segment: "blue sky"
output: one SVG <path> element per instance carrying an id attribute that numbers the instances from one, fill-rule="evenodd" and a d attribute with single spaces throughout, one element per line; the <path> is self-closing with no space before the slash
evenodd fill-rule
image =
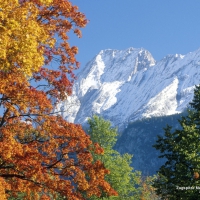
<path id="1" fill-rule="evenodd" d="M 83 68 L 87 62 L 91 60 L 100 50 L 107 49 L 117 49 L 122 50 L 131 47 L 139 48 L 142 47 L 150 51 L 155 59 L 158 60 L 169 54 L 174 54 L 176 53 L 185 54 L 200 48 L 200 0 L 116 0 L 70 0 L 73 4 L 78 6 L 80 11 L 83 12 L 90 21 L 86 28 L 82 29 L 83 36 L 80 40 L 74 36 L 70 36 L 70 44 L 75 45 L 79 47 L 79 53 L 77 58 L 81 63 L 81 67 Z"/>

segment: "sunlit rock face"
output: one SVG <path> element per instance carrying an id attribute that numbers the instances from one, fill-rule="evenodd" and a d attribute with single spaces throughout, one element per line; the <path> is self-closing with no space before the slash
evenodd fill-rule
<path id="1" fill-rule="evenodd" d="M 164 161 L 158 158 L 159 152 L 152 147 L 156 142 L 158 134 L 163 135 L 164 133 L 163 128 L 168 124 L 175 128 L 178 128 L 177 118 L 183 115 L 169 116 L 176 113 L 182 113 L 187 107 L 192 100 L 194 87 L 200 83 L 200 49 L 185 55 L 168 55 L 159 61 L 155 61 L 151 54 L 146 50 L 142 48 L 138 49 L 130 48 L 122 51 L 109 49 L 101 51 L 84 67 L 81 70 L 77 76 L 78 78 L 73 87 L 73 95 L 69 97 L 66 101 L 59 104 L 56 109 L 68 121 L 81 124 L 85 126 L 88 118 L 95 114 L 100 115 L 106 119 L 111 121 L 113 126 L 117 126 L 120 133 L 120 136 L 115 147 L 120 153 L 129 153 L 133 155 L 132 161 L 132 165 L 136 170 L 140 170 L 145 175 L 150 175 L 155 174 Z"/>
<path id="2" fill-rule="evenodd" d="M 76 123 L 85 124 L 88 118 L 95 114 L 100 115 L 112 122 L 113 126 L 118 126 L 119 130 L 123 130 L 129 122 L 144 118 L 149 118 L 153 116 L 164 116 L 182 112 L 186 108 L 193 97 L 193 90 L 195 86 L 200 83 L 200 49 L 185 55 L 168 55 L 159 61 L 155 61 L 150 52 L 142 48 L 129 48 L 125 50 L 115 50 L 109 49 L 100 51 L 77 75 L 78 79 L 75 83 L 73 89 L 73 95 L 57 106 L 56 110 L 61 112 L 62 116 L 68 121 Z"/>

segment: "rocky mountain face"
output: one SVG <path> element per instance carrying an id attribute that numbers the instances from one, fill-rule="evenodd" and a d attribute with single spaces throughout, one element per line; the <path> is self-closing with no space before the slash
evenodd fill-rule
<path id="1" fill-rule="evenodd" d="M 169 55 L 165 57 L 160 61 L 156 61 L 148 51 L 142 48 L 138 49 L 130 48 L 122 51 L 109 49 L 101 51 L 78 73 L 78 79 L 73 88 L 73 95 L 69 97 L 66 101 L 61 103 L 57 106 L 56 110 L 61 112 L 62 116 L 68 121 L 85 125 L 88 117 L 91 117 L 95 114 L 101 115 L 105 119 L 111 121 L 113 125 L 118 127 L 120 134 L 118 141 L 115 148 L 121 153 L 129 153 L 134 155 L 132 159 L 132 166 L 137 170 L 141 170 L 144 175 L 151 175 L 155 173 L 164 161 L 158 158 L 159 153 L 152 146 L 156 141 L 158 134 L 164 134 L 163 128 L 168 123 L 174 127 L 178 127 L 177 118 L 170 115 L 181 113 L 186 109 L 188 105 L 192 100 L 194 87 L 200 83 L 200 49 L 185 55 Z M 168 119 L 176 119 L 171 121 Z"/>
<path id="2" fill-rule="evenodd" d="M 181 116 L 186 116 L 188 112 L 183 112 L 185 113 L 171 115 L 169 116 L 153 117 L 140 120 L 134 122 L 129 124 L 120 137 L 119 137 L 115 146 L 115 149 L 122 154 L 126 153 L 133 154 L 131 166 L 136 170 L 142 171 L 143 175 L 146 176 L 156 174 L 156 172 L 166 160 L 162 158 L 158 158 L 161 153 L 154 148 L 153 149 L 153 145 L 155 145 L 157 140 L 157 135 L 164 136 L 164 130 L 167 126 L 167 124 L 172 127 L 172 133 L 176 129 L 182 129 L 177 119 L 181 119 Z"/>
<path id="3" fill-rule="evenodd" d="M 155 116 L 164 116 L 182 112 L 193 98 L 193 91 L 195 84 L 200 84 L 200 49 L 185 55 L 169 55 L 165 57 L 160 61 L 156 61 L 148 51 L 142 48 L 136 49 L 132 47 L 122 51 L 109 49 L 101 51 L 79 72 L 77 82 L 74 84 L 73 93 L 66 101 L 59 104 L 56 109 L 60 111 L 63 117 L 70 122 L 85 124 L 88 118 L 95 114 L 98 114 L 111 121 L 114 126 L 118 126 L 119 130 L 124 130 L 128 123 L 144 118 L 149 118 Z"/>

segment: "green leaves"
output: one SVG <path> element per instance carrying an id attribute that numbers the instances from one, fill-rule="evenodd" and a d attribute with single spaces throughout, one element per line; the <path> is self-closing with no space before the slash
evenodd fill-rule
<path id="1" fill-rule="evenodd" d="M 115 128 L 111 128 L 111 123 L 108 121 L 102 120 L 104 119 L 97 117 L 99 116 L 94 116 L 93 119 L 89 119 L 88 122 L 90 126 L 90 128 L 88 131 L 88 133 L 91 137 L 93 141 L 94 142 L 98 142 L 104 148 L 108 149 L 112 149 L 114 146 L 117 140 L 117 131 Z"/>
<path id="2" fill-rule="evenodd" d="M 158 170 L 159 178 L 154 181 L 154 186 L 156 189 L 157 194 L 159 194 L 165 199 L 198 199 L 199 192 L 196 188 L 200 186 L 200 181 L 198 175 L 200 171 L 200 126 L 199 128 L 200 120 L 200 114 L 199 116 L 200 108 L 200 86 L 196 86 L 196 88 L 194 91 L 194 99 L 190 104 L 192 109 L 188 111 L 188 116 L 182 118 L 179 122 L 182 128 L 181 130 L 176 130 L 173 132 L 171 131 L 171 127 L 168 126 L 164 129 L 165 133 L 164 137 L 159 136 L 157 141 L 154 147 L 161 152 L 160 157 L 163 157 L 167 159 L 164 165 Z M 190 186 L 195 188 L 193 189 L 189 190 L 178 188 L 185 188 Z"/>
<path id="3" fill-rule="evenodd" d="M 93 118 L 88 120 L 90 127 L 88 132 L 93 142 L 99 142 L 100 146 L 104 148 L 104 154 L 101 155 L 93 154 L 94 161 L 98 160 L 102 161 L 106 168 L 110 170 L 110 174 L 105 176 L 105 180 L 109 182 L 111 185 L 118 193 L 118 197 L 107 196 L 105 195 L 101 197 L 105 200 L 107 199 L 112 200 L 121 200 L 125 199 L 129 200 L 134 199 L 134 200 L 139 199 L 140 190 L 139 185 L 140 183 L 141 173 L 137 171 L 134 171 L 132 167 L 130 166 L 131 162 L 132 155 L 128 154 L 120 155 L 120 153 L 113 149 L 114 146 L 117 140 L 117 136 L 118 136 L 116 128 L 111 128 L 111 123 L 108 121 L 106 121 L 100 117 L 94 116 Z M 90 199 L 92 200 L 96 199 L 93 195 Z"/>

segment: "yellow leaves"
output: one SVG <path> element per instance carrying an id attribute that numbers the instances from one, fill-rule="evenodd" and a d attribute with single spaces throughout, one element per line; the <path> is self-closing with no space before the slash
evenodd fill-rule
<path id="1" fill-rule="evenodd" d="M 106 183 L 103 184 L 104 176 L 107 172 L 102 163 L 92 163 L 92 156 L 89 152 L 88 149 L 92 142 L 83 130 L 81 126 L 66 122 L 61 116 L 52 116 L 52 113 L 54 104 L 53 99 L 61 100 L 67 97 L 71 93 L 72 83 L 68 78 L 66 71 L 74 78 L 72 71 L 79 66 L 74 56 L 78 53 L 78 47 L 70 47 L 67 34 L 72 28 L 80 38 L 81 34 L 79 28 L 86 26 L 86 22 L 84 14 L 78 12 L 78 8 L 74 6 L 67 0 L 33 0 L 29 1 L 23 0 L 0 0 L 0 107 L 2 111 L 0 118 L 0 174 L 5 178 L 0 180 L 0 195 L 1 199 L 6 199 L 5 192 L 6 189 L 14 195 L 21 191 L 26 195 L 25 199 L 38 199 L 37 195 L 43 193 L 54 195 L 60 193 L 68 199 L 83 199 L 83 195 L 76 190 L 76 188 L 82 191 L 93 191 L 93 194 L 100 194 L 99 186 L 110 188 Z M 59 70 L 50 70 L 42 65 L 51 63 L 54 55 L 60 64 Z M 103 149 L 96 145 L 96 152 L 103 153 Z M 40 199 L 49 199 L 48 196 L 43 195 Z M 34 87 L 30 84 L 35 80 Z M 55 37 L 59 38 L 57 42 Z"/>
<path id="2" fill-rule="evenodd" d="M 21 156 L 23 151 L 22 149 L 22 145 L 15 140 L 13 136 L 14 136 L 14 131 L 11 130 L 13 129 L 4 128 L 2 130 L 1 128 L 1 133 L 2 133 L 4 137 L 3 138 L 3 142 L 1 142 L 0 149 L 0 153 L 1 157 L 3 160 L 7 160 L 11 159 L 17 155 L 17 156 Z"/>
<path id="3" fill-rule="evenodd" d="M 19 71 L 23 72 L 27 76 L 31 76 L 33 72 L 38 71 L 40 67 L 44 64 L 44 58 L 43 53 L 45 52 L 38 51 L 39 46 L 43 44 L 44 45 L 50 43 L 52 48 L 55 43 L 55 41 L 51 39 L 44 27 L 41 23 L 37 21 L 38 13 L 38 9 L 33 2 L 25 3 L 20 5 L 17 3 L 18 1 L 11 3 L 7 1 L 0 1 L 1 8 L 0 17 L 0 70 L 7 72 L 11 70 L 15 66 L 17 66 Z M 45 3 L 49 4 L 53 1 L 48 1 L 46 0 Z"/>
<path id="4" fill-rule="evenodd" d="M 6 190 L 10 190 L 10 185 L 6 183 L 4 179 L 0 177 L 0 194 L 1 200 L 6 200 L 8 196 L 6 193 Z"/>
<path id="5" fill-rule="evenodd" d="M 41 3 L 46 5 L 50 5 L 53 1 L 54 0 L 40 0 Z"/>
<path id="6" fill-rule="evenodd" d="M 48 45 L 52 48 L 53 48 L 56 42 L 56 39 L 55 38 L 51 38 L 48 43 Z"/>
<path id="7" fill-rule="evenodd" d="M 0 71 L 9 72 L 14 67 L 15 67 L 26 76 L 30 77 L 33 73 L 38 71 L 45 63 L 45 58 L 48 64 L 51 60 L 53 55 L 62 55 L 61 63 L 76 63 L 74 56 L 78 51 L 77 47 L 72 49 L 73 50 L 59 48 L 60 43 L 55 49 L 56 40 L 54 35 L 59 35 L 66 47 L 68 38 L 66 34 L 72 29 L 74 29 L 74 33 L 79 37 L 81 37 L 81 32 L 77 27 L 84 27 L 87 22 L 84 15 L 77 11 L 77 6 L 72 6 L 70 2 L 66 0 L 59 1 L 61 0 L 18 1 L 6 1 L 0 0 L 0 10 L 1 8 L 0 17 Z M 66 57 L 67 53 L 69 58 L 67 61 Z M 74 26 L 71 21 L 75 22 Z M 49 55 L 50 50 L 52 55 Z M 47 48 L 49 52 L 46 52 Z"/>

